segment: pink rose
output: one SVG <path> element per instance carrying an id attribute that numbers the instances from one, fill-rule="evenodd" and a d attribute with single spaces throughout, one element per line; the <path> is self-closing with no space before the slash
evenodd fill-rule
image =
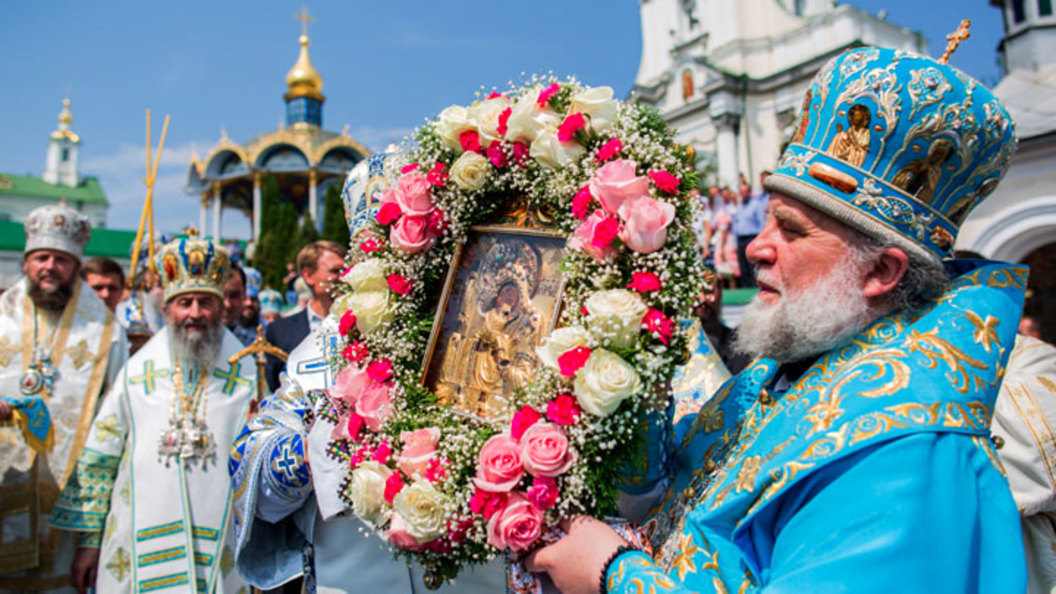
<path id="1" fill-rule="evenodd" d="M 428 218 L 424 216 L 417 217 L 403 216 L 396 224 L 391 227 L 390 234 L 390 243 L 402 252 L 409 254 L 416 254 L 429 249 L 435 240 L 435 235 L 431 232 Z"/>
<path id="2" fill-rule="evenodd" d="M 513 415 L 511 422 L 511 435 L 515 440 L 519 440 L 527 428 L 534 424 L 542 418 L 541 414 L 530 406 L 525 405 Z"/>
<path id="3" fill-rule="evenodd" d="M 520 441 L 520 451 L 522 463 L 525 470 L 536 477 L 557 477 L 567 472 L 576 459 L 576 452 L 569 448 L 568 439 L 563 429 L 546 421 L 540 421 L 527 429 Z"/>
<path id="4" fill-rule="evenodd" d="M 613 221 L 618 225 L 616 218 L 607 215 L 600 209 L 595 211 L 590 215 L 578 226 L 569 242 L 569 247 L 586 252 L 600 262 L 607 260 L 616 254 L 616 249 L 612 244 Z"/>
<path id="5" fill-rule="evenodd" d="M 501 550 L 509 549 L 513 551 L 521 551 L 526 550 L 541 536 L 543 521 L 543 513 L 523 495 L 519 493 L 512 493 L 504 510 L 492 516 L 488 523 L 487 530 L 487 543 Z"/>
<path id="6" fill-rule="evenodd" d="M 389 528 L 384 535 L 392 544 L 402 549 L 412 551 L 420 551 L 422 546 L 407 530 L 406 524 L 402 518 L 398 513 L 393 512 L 390 522 Z M 394 472 L 393 476 L 397 476 Z"/>
<path id="7" fill-rule="evenodd" d="M 676 210 L 675 206 L 665 202 L 660 202 L 646 195 L 632 201 L 625 202 L 619 209 L 619 214 L 625 223 L 619 236 L 629 248 L 640 253 L 652 253 L 662 248 L 666 242 L 667 236 L 666 229 L 674 219 Z"/>
<path id="8" fill-rule="evenodd" d="M 398 459 L 398 467 L 406 476 L 411 476 L 416 472 L 422 474 L 427 469 L 431 458 L 436 451 L 436 447 L 441 435 L 440 429 L 433 427 L 401 432 L 400 436 L 403 446 Z"/>
<path id="9" fill-rule="evenodd" d="M 384 382 L 389 380 L 392 376 L 393 365 L 390 359 L 384 358 L 371 362 L 367 367 L 367 372 L 369 377 L 376 382 Z"/>
<path id="10" fill-rule="evenodd" d="M 360 394 L 355 404 L 355 412 L 361 416 L 369 429 L 375 432 L 379 431 L 384 421 L 388 419 L 391 409 L 390 387 L 388 383 L 382 383 L 370 381 L 367 386 Z"/>
<path id="11" fill-rule="evenodd" d="M 425 216 L 433 209 L 433 202 L 430 185 L 425 176 L 417 173 L 411 173 L 402 176 L 399 180 L 393 198 L 405 216 Z"/>
<path id="12" fill-rule="evenodd" d="M 481 489 L 493 492 L 507 492 L 513 489 L 522 478 L 524 471 L 520 457 L 517 442 L 508 434 L 503 433 L 493 436 L 484 444 L 478 456 L 477 476 L 473 479 L 474 484 Z"/>
<path id="13" fill-rule="evenodd" d="M 576 423 L 582 415 L 582 410 L 579 406 L 575 397 L 569 394 L 560 394 L 552 400 L 548 402 L 546 416 L 549 420 L 558 425 L 571 425 Z"/>
<path id="14" fill-rule="evenodd" d="M 355 365 L 349 365 L 340 371 L 335 377 L 333 383 L 328 390 L 330 397 L 349 407 L 354 407 L 362 392 L 372 382 L 365 370 Z"/>
<path id="15" fill-rule="evenodd" d="M 338 440 L 342 439 L 357 442 L 362 429 L 364 425 L 364 421 L 362 417 L 354 412 L 350 412 L 346 417 L 339 419 L 331 433 L 331 440 Z"/>
<path id="16" fill-rule="evenodd" d="M 548 477 L 536 477 L 533 482 L 532 486 L 526 491 L 526 498 L 538 508 L 544 510 L 551 508 L 556 502 L 559 496 L 559 491 L 555 479 Z"/>
<path id="17" fill-rule="evenodd" d="M 590 182 L 590 193 L 598 199 L 609 214 L 615 215 L 625 201 L 648 195 L 649 191 L 649 182 L 647 178 L 635 174 L 637 164 L 634 160 L 620 159 L 605 164 L 595 172 Z"/>

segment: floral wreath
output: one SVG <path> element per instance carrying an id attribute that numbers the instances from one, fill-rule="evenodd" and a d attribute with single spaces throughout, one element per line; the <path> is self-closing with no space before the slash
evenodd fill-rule
<path id="1" fill-rule="evenodd" d="M 522 85 L 483 96 L 468 107 L 452 105 L 415 132 L 416 147 L 405 151 L 398 181 L 381 193 L 378 214 L 352 239 L 351 262 L 337 287 L 333 309 L 344 348 L 332 363 L 337 372 L 322 413 L 336 424 L 328 451 L 348 468 L 340 494 L 354 512 L 397 550 L 421 562 L 434 586 L 456 576 L 464 565 L 485 562 L 500 553 L 521 554 L 561 520 L 578 514 L 602 516 L 615 514 L 620 472 L 642 445 L 641 424 L 652 402 L 669 391 L 669 381 L 686 352 L 686 320 L 711 281 L 695 251 L 688 191 L 697 185 L 690 153 L 676 146 L 657 111 L 614 100 L 611 87 L 587 87 L 575 80 L 534 77 Z M 541 364 L 527 387 L 507 396 L 509 412 L 493 423 L 469 421 L 422 385 L 421 368 L 443 283 L 457 247 L 465 243 L 471 226 L 494 223 L 515 196 L 524 197 L 551 229 L 568 237 L 562 265 L 564 284 L 560 322 L 535 351 Z"/>

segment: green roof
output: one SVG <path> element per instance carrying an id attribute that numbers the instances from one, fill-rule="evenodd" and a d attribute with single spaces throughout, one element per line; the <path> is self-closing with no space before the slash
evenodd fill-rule
<path id="1" fill-rule="evenodd" d="M 108 204 L 105 194 L 97 178 L 93 177 L 84 177 L 76 187 L 71 187 L 47 183 L 39 177 L 7 174 L 0 174 L 0 196 L 14 196 L 54 200 L 65 199 L 70 203 Z"/>
<path id="2" fill-rule="evenodd" d="M 92 257 L 100 256 L 118 259 L 130 259 L 131 246 L 135 239 L 136 232 L 128 230 L 98 229 L 93 229 L 88 243 L 85 249 L 85 257 Z M 21 252 L 25 246 L 25 238 L 23 224 L 18 222 L 6 221 L 0 221 L 0 251 L 10 251 Z"/>

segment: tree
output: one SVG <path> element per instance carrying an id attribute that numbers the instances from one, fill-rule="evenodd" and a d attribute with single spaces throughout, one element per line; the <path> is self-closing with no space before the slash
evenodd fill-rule
<path id="1" fill-rule="evenodd" d="M 273 174 L 266 173 L 262 181 L 261 235 L 257 242 L 254 258 L 254 265 L 262 274 L 265 286 L 276 288 L 282 287 L 282 279 L 285 274 L 285 264 L 290 261 L 288 257 L 294 237 L 298 222 L 298 216 L 294 205 L 282 197 L 277 180 Z"/>
<path id="2" fill-rule="evenodd" d="M 344 206 L 341 196 L 341 189 L 337 183 L 329 187 L 325 196 L 323 221 L 321 239 L 332 241 L 343 246 L 349 246 L 350 234 L 344 211 Z"/>

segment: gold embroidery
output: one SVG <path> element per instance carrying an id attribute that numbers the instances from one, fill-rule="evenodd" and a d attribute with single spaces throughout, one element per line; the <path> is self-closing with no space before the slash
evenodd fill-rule
<path id="1" fill-rule="evenodd" d="M 976 344 L 982 344 L 988 354 L 991 352 L 992 343 L 999 343 L 996 329 L 999 322 L 998 318 L 988 314 L 984 321 L 978 314 L 971 311 L 966 311 L 965 313 L 969 320 L 976 328 L 973 334 L 973 339 Z"/>
<path id="2" fill-rule="evenodd" d="M 19 344 L 10 340 L 9 336 L 0 337 L 0 367 L 7 367 L 15 356 L 19 352 L 20 348 Z"/>
<path id="3" fill-rule="evenodd" d="M 989 367 L 979 360 L 969 357 L 966 353 L 938 335 L 939 329 L 934 328 L 922 333 L 914 329 L 910 331 L 906 341 L 908 354 L 919 353 L 927 358 L 927 362 L 923 364 L 925 368 L 933 369 L 938 366 L 939 361 L 946 363 L 951 373 L 946 375 L 953 381 L 951 387 L 962 394 L 967 393 L 970 388 L 976 390 L 991 385 L 976 374 L 965 368 L 965 364 L 974 369 L 986 371 Z"/>
<path id="4" fill-rule="evenodd" d="M 112 413 L 111 414 L 97 420 L 94 425 L 97 432 L 97 438 L 100 442 L 117 441 L 121 440 L 122 428 L 118 421 L 116 414 Z"/>
<path id="5" fill-rule="evenodd" d="M 747 491 L 751 491 L 754 486 L 756 476 L 761 468 L 761 456 L 753 456 L 744 460 L 740 467 L 735 484 L 736 492 Z"/>
<path id="6" fill-rule="evenodd" d="M 86 340 L 83 339 L 78 342 L 74 348 L 69 351 L 71 357 L 71 361 L 75 369 L 79 369 L 85 365 L 90 359 L 92 354 L 89 346 Z"/>
<path id="7" fill-rule="evenodd" d="M 694 544 L 691 534 L 682 534 L 679 552 L 675 557 L 673 561 L 673 568 L 678 571 L 679 579 L 684 581 L 687 573 L 696 573 L 696 567 L 694 561 L 694 556 L 701 550 Z M 705 552 L 703 556 L 708 556 Z M 715 567 L 717 570 L 717 563 Z"/>
<path id="8" fill-rule="evenodd" d="M 119 583 L 124 581 L 127 575 L 131 573 L 131 558 L 128 553 L 123 547 L 119 547 L 110 559 L 105 566 Z"/>

